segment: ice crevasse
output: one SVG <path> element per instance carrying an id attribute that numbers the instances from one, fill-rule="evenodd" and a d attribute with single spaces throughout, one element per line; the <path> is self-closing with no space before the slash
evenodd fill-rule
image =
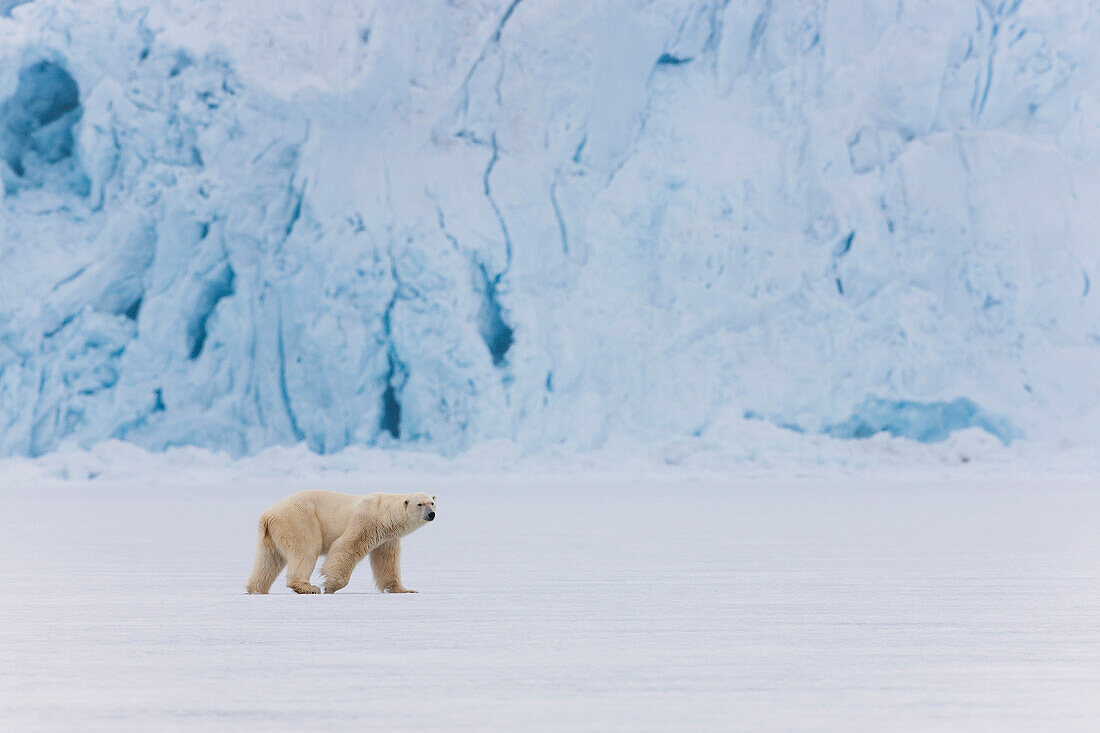
<path id="1" fill-rule="evenodd" d="M 8 0 L 0 11 L 0 455 L 30 454 L 117 437 L 153 448 L 196 444 L 240 454 L 299 440 L 324 453 L 352 444 L 421 446 L 450 453 L 491 437 L 577 448 L 709 434 L 745 418 L 849 439 L 882 432 L 928 441 L 974 426 L 1004 441 L 1100 438 L 1100 310 L 1093 286 L 1100 257 L 1100 15 L 1087 0 L 1045 1 L 540 2 L 536 0 L 400 3 L 268 1 Z"/>

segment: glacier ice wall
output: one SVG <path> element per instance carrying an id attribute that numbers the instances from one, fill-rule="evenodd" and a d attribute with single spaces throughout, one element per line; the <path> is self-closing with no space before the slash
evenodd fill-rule
<path id="1" fill-rule="evenodd" d="M 406 443 L 451 451 L 491 437 L 586 448 L 613 442 L 705 434 L 720 420 L 756 416 L 791 428 L 856 437 L 882 430 L 929 440 L 966 425 L 984 427 L 1002 438 L 1100 436 L 1100 313 L 1094 288 L 1100 254 L 1100 10 L 1090 0 L 751 0 L 747 2 L 474 0 L 403 3 L 332 1 L 323 12 L 291 1 L 8 0 L 0 15 L 0 456 L 119 438 L 156 448 L 191 443 L 245 454 L 267 444 L 306 441 L 314 450 Z"/>

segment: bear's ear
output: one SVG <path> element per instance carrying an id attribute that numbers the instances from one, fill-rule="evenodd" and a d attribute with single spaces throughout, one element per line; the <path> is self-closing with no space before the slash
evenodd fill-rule
<path id="1" fill-rule="evenodd" d="M 406 507 L 408 506 L 409 502 L 408 500 L 404 500 L 406 501 L 404 502 Z"/>

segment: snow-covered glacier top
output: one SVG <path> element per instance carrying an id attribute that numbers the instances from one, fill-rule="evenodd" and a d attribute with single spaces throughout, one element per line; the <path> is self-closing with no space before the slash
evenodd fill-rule
<path id="1" fill-rule="evenodd" d="M 730 425 L 753 418 L 803 431 L 858 438 L 882 430 L 930 441 L 962 427 L 984 428 L 1001 439 L 1072 440 L 1100 438 L 1100 180 L 1100 7 L 1093 0 L 748 0 L 744 2 L 517 0 L 383 2 L 7 0 L 0 13 L 0 454 L 33 454 L 117 437 L 154 448 L 191 443 L 243 454 L 271 444 L 305 441 L 316 451 L 404 442 L 450 452 L 491 437 L 579 448 L 696 435 L 720 441 Z"/>

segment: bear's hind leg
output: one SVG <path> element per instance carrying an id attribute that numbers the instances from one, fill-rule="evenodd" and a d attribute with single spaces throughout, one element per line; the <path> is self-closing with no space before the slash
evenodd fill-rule
<path id="1" fill-rule="evenodd" d="M 284 532 L 277 521 L 273 521 L 270 531 L 274 544 L 286 562 L 287 570 L 286 580 L 288 588 L 299 594 L 316 594 L 321 592 L 318 587 L 309 582 L 321 550 L 320 533 L 318 528 L 317 537 L 304 539 L 289 532 Z"/>
<path id="2" fill-rule="evenodd" d="M 265 594 L 269 592 L 271 586 L 285 566 L 285 562 L 267 531 L 266 521 L 261 521 L 259 538 L 253 571 L 246 586 L 246 591 L 250 594 Z"/>
<path id="3" fill-rule="evenodd" d="M 317 594 L 322 591 L 319 587 L 311 584 L 310 579 L 318 558 L 318 554 L 305 554 L 289 559 L 287 573 L 287 586 L 298 594 Z"/>

